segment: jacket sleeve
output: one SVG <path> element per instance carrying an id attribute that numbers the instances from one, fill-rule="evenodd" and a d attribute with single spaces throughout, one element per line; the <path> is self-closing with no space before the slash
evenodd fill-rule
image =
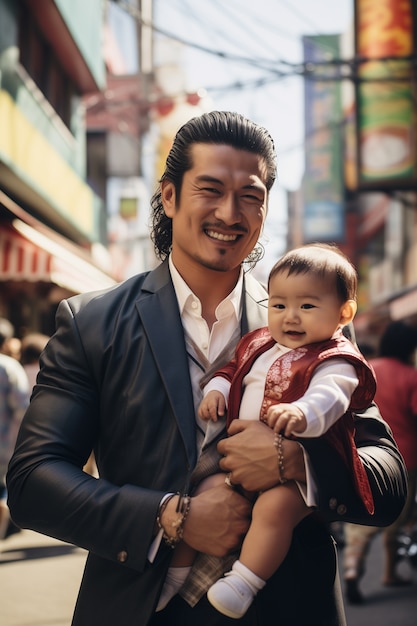
<path id="1" fill-rule="evenodd" d="M 398 517 L 405 503 L 407 492 L 406 471 L 404 462 L 387 423 L 382 419 L 377 406 L 373 403 L 365 412 L 355 415 L 355 442 L 369 480 L 375 505 L 375 515 L 369 515 L 355 491 L 351 474 L 337 453 L 326 441 L 324 437 L 300 440 L 309 456 L 314 473 L 318 492 L 318 509 L 326 522 L 343 521 L 375 526 L 388 526 Z"/>
<path id="2" fill-rule="evenodd" d="M 143 572 L 146 565 L 148 547 L 152 539 L 153 529 L 162 493 L 128 484 L 115 485 L 104 478 L 97 479 L 82 471 L 100 427 L 98 409 L 99 403 L 99 390 L 89 367 L 86 351 L 79 334 L 75 318 L 68 302 L 62 302 L 57 313 L 57 332 L 50 341 L 41 359 L 41 368 L 30 405 L 23 419 L 14 454 L 10 462 L 7 479 L 10 511 L 16 524 L 82 547 L 110 560 L 121 563 Z"/>

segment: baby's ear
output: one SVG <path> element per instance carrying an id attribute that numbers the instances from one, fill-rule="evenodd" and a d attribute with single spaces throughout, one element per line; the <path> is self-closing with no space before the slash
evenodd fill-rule
<path id="1" fill-rule="evenodd" d="M 352 300 L 347 300 L 344 304 L 341 309 L 340 316 L 340 322 L 343 326 L 346 325 L 352 321 L 357 311 L 357 305 L 356 301 Z"/>

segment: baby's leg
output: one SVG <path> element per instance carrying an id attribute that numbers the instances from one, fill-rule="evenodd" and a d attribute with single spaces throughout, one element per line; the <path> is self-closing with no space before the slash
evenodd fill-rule
<path id="1" fill-rule="evenodd" d="M 266 582 L 284 560 L 291 543 L 293 529 L 310 511 L 306 506 L 295 483 L 290 482 L 260 494 L 253 507 L 251 525 L 243 543 L 240 557 L 233 565 L 232 570 L 210 587 L 207 594 L 209 600 L 214 607 L 225 615 L 234 618 L 241 618 L 247 610 L 256 594 L 263 588 Z"/>
<path id="2" fill-rule="evenodd" d="M 307 507 L 295 482 L 292 481 L 271 489 L 260 494 L 253 508 L 251 525 L 242 545 L 240 560 L 243 564 L 263 580 L 269 579 L 283 561 L 291 545 L 293 530 L 298 523 L 307 515 L 311 513 L 311 509 Z"/>

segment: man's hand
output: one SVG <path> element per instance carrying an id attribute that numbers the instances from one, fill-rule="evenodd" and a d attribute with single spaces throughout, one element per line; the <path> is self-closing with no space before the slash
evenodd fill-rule
<path id="1" fill-rule="evenodd" d="M 220 462 L 221 469 L 230 474 L 230 479 L 232 483 L 241 485 L 247 491 L 263 491 L 279 484 L 279 475 L 277 453 L 274 443 L 275 432 L 265 424 L 259 421 L 234 420 L 230 425 L 228 431 L 229 437 L 220 441 L 218 445 L 218 450 L 223 457 Z M 299 444 L 295 441 L 283 439 L 283 447 L 285 478 L 305 482 L 306 478 L 303 452 Z"/>
<path id="2" fill-rule="evenodd" d="M 225 556 L 234 550 L 240 548 L 241 542 L 249 527 L 252 505 L 248 500 L 225 484 L 223 476 L 220 476 L 221 484 L 198 494 L 192 497 L 191 501 L 190 510 L 184 525 L 183 539 L 191 547 L 198 551 L 215 556 Z"/>

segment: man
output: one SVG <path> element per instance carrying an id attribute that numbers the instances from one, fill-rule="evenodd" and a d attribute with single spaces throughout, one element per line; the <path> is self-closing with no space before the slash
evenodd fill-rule
<path id="1" fill-rule="evenodd" d="M 283 477 L 307 480 L 306 499 L 317 504 L 326 522 L 335 519 L 371 522 L 354 490 L 352 477 L 323 440 L 307 442 L 305 457 L 298 443 L 286 440 L 278 462 L 273 433 L 263 422 L 232 423 L 226 440 L 224 430 L 205 429 L 196 416 L 202 376 L 228 360 L 241 333 L 266 324 L 265 291 L 242 267 L 242 261 L 252 253 L 264 226 L 269 192 L 276 177 L 276 159 L 273 141 L 266 130 L 237 114 L 212 111 L 188 122 L 177 132 L 159 188 L 152 201 L 153 219 L 152 239 L 163 263 L 152 272 L 135 277 L 111 290 L 72 298 L 60 304 L 57 314 L 57 330 L 43 353 L 38 383 L 23 423 L 8 475 L 10 509 L 17 523 L 86 548 L 89 553 L 72 626 L 219 625 L 231 623 L 208 604 L 205 592 L 223 565 L 222 558 L 237 550 L 249 523 L 250 503 L 225 483 L 203 493 L 193 492 L 200 479 L 217 468 L 216 443 L 221 456 L 220 467 L 229 473 L 228 482 L 256 492 L 278 484 Z M 345 624 L 334 589 L 337 557 L 323 521 L 311 516 L 298 526 L 287 560 L 262 591 L 240 624 L 327 626 Z M 401 456 L 375 407 L 361 423 L 357 446 L 364 446 L 365 464 L 373 492 L 376 513 L 371 523 L 388 524 L 398 515 L 404 503 L 405 477 Z M 172 552 L 171 547 L 181 538 L 201 554 L 184 586 L 163 610 L 154 613 Z M 81 471 L 93 448 L 100 476 L 97 480 Z"/>

